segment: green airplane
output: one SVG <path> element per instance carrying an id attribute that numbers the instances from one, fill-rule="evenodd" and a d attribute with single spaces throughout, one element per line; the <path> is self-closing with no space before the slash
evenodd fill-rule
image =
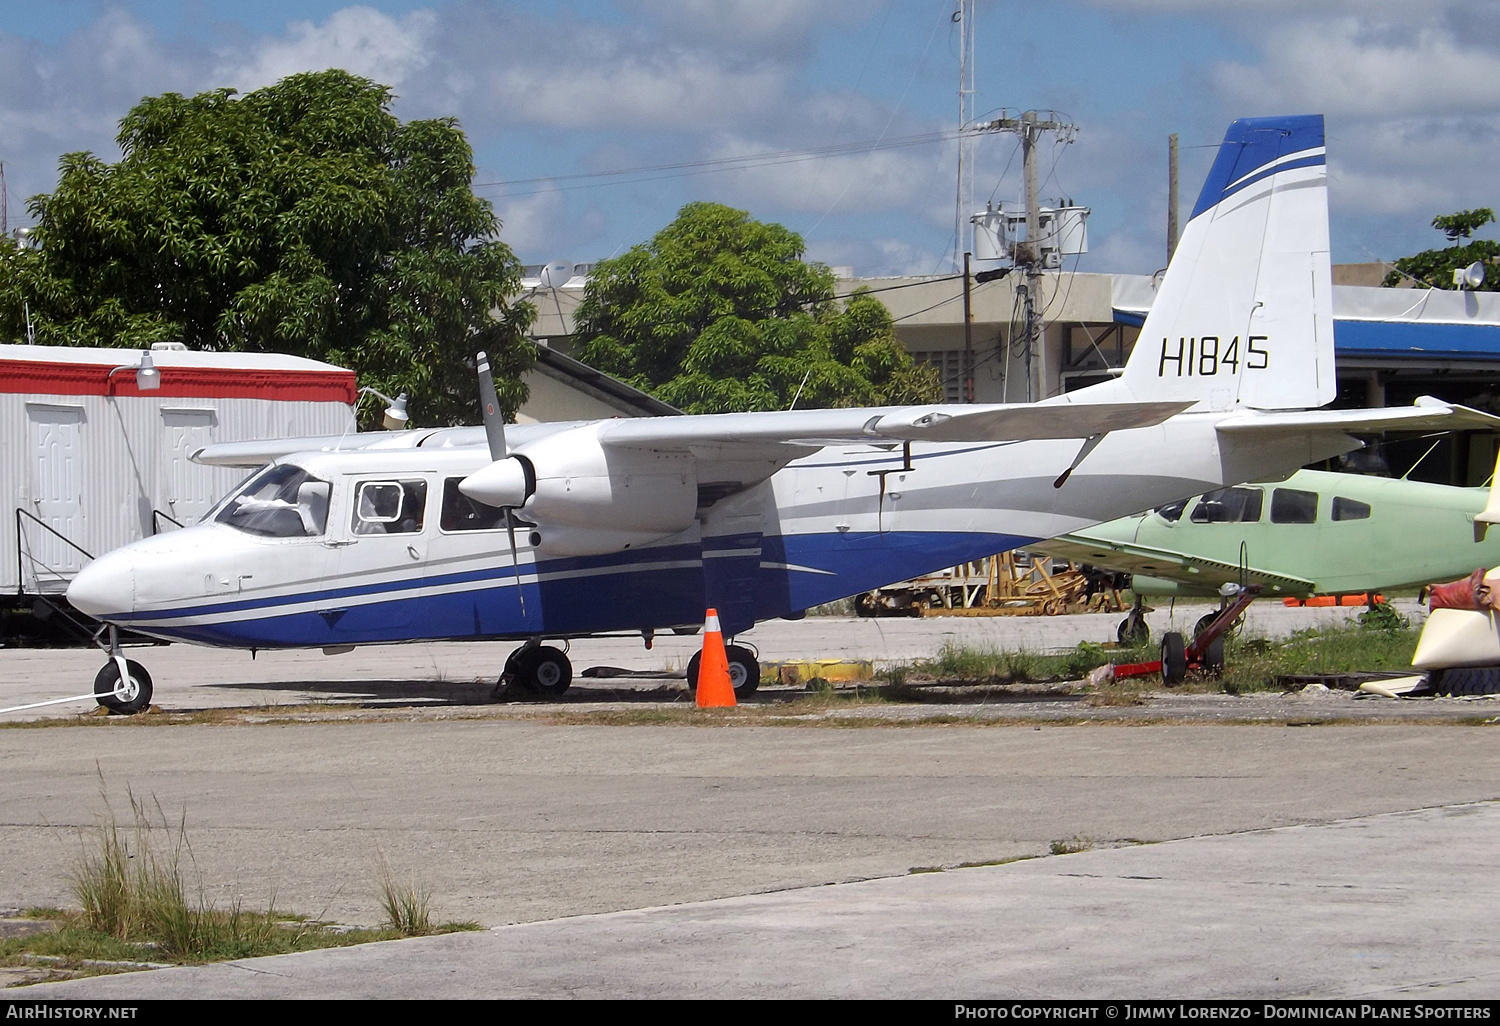
<path id="1" fill-rule="evenodd" d="M 1302 470 L 1280 483 L 1254 483 L 1225 488 L 1034 545 L 1027 549 L 1105 569 L 1130 573 L 1138 603 L 1119 628 L 1121 642 L 1146 640 L 1141 597 L 1219 596 L 1226 583 L 1261 584 L 1263 596 L 1341 595 L 1417 586 L 1464 576 L 1478 567 L 1500 566 L 1500 531 L 1486 538 L 1486 524 L 1475 520 L 1491 501 L 1490 488 L 1463 488 L 1387 478 Z"/>

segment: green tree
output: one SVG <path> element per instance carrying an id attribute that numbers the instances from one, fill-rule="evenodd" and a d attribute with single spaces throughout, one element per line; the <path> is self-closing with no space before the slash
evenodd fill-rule
<path id="1" fill-rule="evenodd" d="M 646 243 L 594 267 L 575 319 L 581 359 L 691 413 L 787 409 L 795 397 L 798 408 L 915 403 L 939 399 L 942 391 L 935 369 L 915 363 L 896 338 L 889 313 L 877 298 L 860 291 L 842 303 L 834 298 L 834 277 L 828 268 L 803 262 L 804 240 L 781 225 L 756 222 L 746 212 L 702 201 L 683 206 L 675 220 Z"/>
<path id="2" fill-rule="evenodd" d="M 1472 232 L 1496 219 L 1490 208 L 1479 208 L 1448 215 L 1439 215 L 1432 220 L 1432 227 L 1444 232 L 1451 245 L 1445 248 L 1426 251 L 1396 260 L 1395 269 L 1387 275 L 1381 284 L 1392 288 L 1412 278 L 1438 289 L 1454 289 L 1453 272 L 1477 261 L 1486 264 L 1486 279 L 1479 288 L 1486 291 L 1500 291 L 1500 268 L 1493 265 L 1500 262 L 1500 243 L 1481 239 L 1471 240 Z"/>
<path id="3" fill-rule="evenodd" d="M 173 93 L 145 98 L 121 120 L 118 141 L 124 157 L 111 165 L 86 152 L 63 155 L 57 189 L 28 202 L 37 224 L 26 247 L 0 251 L 0 332 L 22 336 L 28 309 L 38 343 L 142 347 L 158 341 L 181 341 L 193 349 L 284 352 L 350 366 L 365 383 L 388 393 L 408 392 L 415 422 L 432 424 L 473 422 L 476 392 L 468 361 L 476 347 L 488 349 L 508 414 L 526 398 L 519 376 L 535 357 L 524 337 L 535 313 L 529 304 L 507 301 L 519 291 L 520 264 L 498 237 L 499 224 L 489 203 L 472 195 L 473 154 L 457 122 L 449 118 L 402 123 L 390 113 L 390 89 L 339 70 L 295 75 L 239 98 L 229 88 L 187 97 Z"/>

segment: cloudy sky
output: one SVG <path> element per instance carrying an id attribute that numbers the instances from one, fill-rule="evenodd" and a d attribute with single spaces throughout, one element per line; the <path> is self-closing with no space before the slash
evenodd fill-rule
<path id="1" fill-rule="evenodd" d="M 11 227 L 26 220 L 23 198 L 52 189 L 59 154 L 83 149 L 116 160 L 115 123 L 141 96 L 229 87 L 246 92 L 294 72 L 339 66 L 394 87 L 399 117 L 456 116 L 476 149 L 478 191 L 492 201 L 522 262 L 598 260 L 652 235 L 691 199 L 726 202 L 803 234 L 811 257 L 868 275 L 944 272 L 954 251 L 960 33 L 953 0 L 373 0 L 356 4 L 325 0 L 33 0 L 8 6 L 0 37 L 0 157 L 7 173 Z M 1045 198 L 1066 196 L 1091 207 L 1090 249 L 1078 269 L 1148 273 L 1165 263 L 1166 136 L 1180 134 L 1185 215 L 1228 122 L 1236 116 L 1321 112 L 1327 117 L 1335 261 L 1391 259 L 1443 241 L 1428 224 L 1435 214 L 1500 203 L 1500 1 L 1477 0 L 976 0 L 977 115 L 1003 108 L 1056 110 L 1079 129 L 1072 145 L 1043 147 L 1040 166 Z M 975 195 L 1014 204 L 1022 191 L 1014 136 L 989 136 L 978 143 Z"/>

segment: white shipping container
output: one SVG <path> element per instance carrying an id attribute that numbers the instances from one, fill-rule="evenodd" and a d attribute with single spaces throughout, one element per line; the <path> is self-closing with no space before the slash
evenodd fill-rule
<path id="1" fill-rule="evenodd" d="M 197 465 L 188 456 L 209 443 L 338 433 L 353 429 L 357 389 L 354 372 L 308 359 L 272 354 L 195 352 L 173 347 L 153 348 L 149 357 L 161 375 L 156 390 L 139 389 L 136 372 L 143 358 L 140 350 L 0 344 L 0 494 L 7 508 L 0 524 L 0 590 L 27 606 L 26 596 L 60 595 L 88 558 L 162 530 L 196 521 L 245 474 L 243 470 Z"/>

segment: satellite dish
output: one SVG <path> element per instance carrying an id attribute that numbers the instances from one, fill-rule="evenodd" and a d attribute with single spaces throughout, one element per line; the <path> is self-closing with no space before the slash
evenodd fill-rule
<path id="1" fill-rule="evenodd" d="M 540 288 L 553 289 L 560 287 L 573 276 L 573 263 L 569 261 L 555 260 L 544 265 L 539 276 Z"/>
<path id="2" fill-rule="evenodd" d="M 1455 270 L 1453 274 L 1453 283 L 1461 289 L 1477 289 L 1483 284 L 1485 277 L 1485 270 L 1483 262 L 1477 261 L 1464 268 Z"/>

